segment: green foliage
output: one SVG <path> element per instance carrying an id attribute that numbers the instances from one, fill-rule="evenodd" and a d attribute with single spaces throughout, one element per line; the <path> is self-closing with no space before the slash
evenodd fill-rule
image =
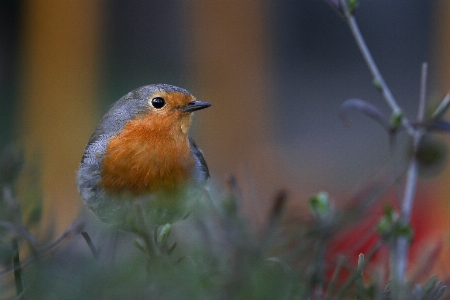
<path id="1" fill-rule="evenodd" d="M 229 209 L 228 201 L 236 203 L 243 201 L 236 193 L 237 188 L 235 181 L 227 193 L 209 194 L 208 198 L 199 198 L 188 217 L 173 223 L 156 225 L 145 219 L 134 220 L 131 232 L 115 232 L 113 242 L 98 237 L 90 238 L 89 232 L 106 231 L 105 225 L 98 223 L 85 228 L 83 224 L 76 224 L 58 238 L 46 245 L 40 245 L 21 223 L 23 207 L 37 207 L 38 201 L 28 197 L 30 202 L 17 201 L 14 192 L 11 197 L 14 201 L 18 215 L 3 220 L 16 220 L 10 227 L 2 227 L 0 241 L 0 259 L 3 277 L 10 275 L 14 277 L 9 290 L 0 291 L 3 299 L 13 294 L 30 299 L 243 299 L 310 299 L 314 295 L 329 299 L 377 299 L 383 289 L 382 285 L 365 276 L 365 269 L 380 246 L 360 256 L 354 265 L 347 260 L 347 270 L 351 274 L 347 280 L 341 280 L 342 265 L 334 265 L 329 259 L 327 249 L 330 242 L 348 222 L 349 215 L 335 209 L 328 193 L 320 192 L 310 197 L 308 203 L 312 219 L 304 223 L 300 222 L 292 232 L 282 220 L 283 207 L 286 202 L 286 194 L 282 191 L 275 196 L 273 210 L 269 213 L 268 230 L 261 230 L 250 225 L 245 214 L 235 204 L 233 209 Z M 411 229 L 399 226 L 398 215 L 391 207 L 386 207 L 385 212 L 377 228 L 381 236 L 393 238 L 397 235 L 409 236 Z M 412 289 L 407 291 L 417 299 L 438 299 L 446 288 L 434 278 L 424 286 L 422 294 L 429 298 L 417 298 L 418 292 Z M 14 246 L 31 249 L 30 255 L 22 257 Z M 330 268 L 335 268 L 331 278 L 325 274 Z M 29 224 L 39 225 L 40 217 Z"/>

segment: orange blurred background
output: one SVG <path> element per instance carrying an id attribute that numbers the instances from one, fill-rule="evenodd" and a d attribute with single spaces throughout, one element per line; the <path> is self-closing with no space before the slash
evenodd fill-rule
<path id="1" fill-rule="evenodd" d="M 291 209 L 302 213 L 309 195 L 326 189 L 338 202 L 352 194 L 356 187 L 363 185 L 389 161 L 390 153 L 387 134 L 371 120 L 352 113 L 349 128 L 344 127 L 338 116 L 341 103 L 348 98 L 363 98 L 387 111 L 386 105 L 371 84 L 371 77 L 344 22 L 322 1 L 162 1 L 90 1 L 27 0 L 23 1 L 1 1 L 0 32 L 0 102 L 0 145 L 17 140 L 24 141 L 29 159 L 39 159 L 45 203 L 45 216 L 57 223 L 59 233 L 69 226 L 77 216 L 82 203 L 75 186 L 75 173 L 90 134 L 109 105 L 126 93 L 142 85 L 161 82 L 182 86 L 201 99 L 212 103 L 213 107 L 196 115 L 193 134 L 204 153 L 215 184 L 221 186 L 227 174 L 235 174 L 247 202 L 240 204 L 253 215 L 255 222 L 261 222 L 277 189 L 284 188 L 289 192 Z M 362 1 L 356 17 L 385 78 L 407 113 L 414 117 L 417 104 L 421 62 L 430 61 L 429 100 L 439 101 L 450 88 L 450 5 L 446 2 L 412 2 Z M 431 235 L 447 231 L 450 194 L 450 167 L 421 186 L 429 192 L 420 194 L 420 207 L 425 207 L 428 216 L 423 223 Z"/>

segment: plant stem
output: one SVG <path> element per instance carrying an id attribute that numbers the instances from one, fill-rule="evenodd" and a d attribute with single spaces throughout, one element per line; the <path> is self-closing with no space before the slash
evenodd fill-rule
<path id="1" fill-rule="evenodd" d="M 17 238 L 13 238 L 12 241 L 12 245 L 14 253 L 13 261 L 14 275 L 14 276 L 16 291 L 17 296 L 19 296 L 23 291 L 22 273 L 22 269 L 20 260 L 18 244 Z"/>
<path id="2" fill-rule="evenodd" d="M 356 281 L 356 294 L 357 300 L 363 300 L 364 298 L 364 285 L 363 281 L 364 277 L 364 255 L 361 253 L 358 258 L 357 276 Z"/>
<path id="3" fill-rule="evenodd" d="M 360 273 L 358 270 L 354 272 L 340 290 L 339 290 L 335 299 L 339 300 L 344 298 L 345 295 L 348 291 L 352 284 L 354 284 L 360 275 Z M 357 267 L 363 269 L 374 255 L 375 255 L 380 248 L 381 248 L 382 244 L 383 243 L 379 242 L 378 243 L 374 245 L 372 249 L 367 253 L 365 260 Z M 391 298 L 394 299 L 396 298 Z"/>
<path id="4" fill-rule="evenodd" d="M 388 105 L 391 109 L 394 115 L 402 115 L 402 110 L 395 99 L 386 83 L 377 66 L 369 50 L 361 33 L 358 25 L 355 18 L 350 11 L 348 7 L 347 0 L 340 0 L 344 10 L 345 18 L 351 31 L 367 65 L 375 80 L 379 86 L 382 94 Z M 414 130 L 410 124 L 405 116 L 403 116 L 403 125 L 410 134 L 412 134 Z"/>
<path id="5" fill-rule="evenodd" d="M 28 258 L 21 261 L 19 266 L 13 266 L 0 271 L 0 277 L 11 272 L 17 270 L 17 268 L 23 268 L 37 260 L 38 258 L 48 254 L 56 249 L 62 242 L 71 238 L 75 236 L 81 232 L 84 225 L 82 222 L 75 224 L 61 235 L 60 237 L 53 242 L 47 245 L 42 248 L 33 256 Z"/>
<path id="6" fill-rule="evenodd" d="M 352 14 L 347 19 L 347 21 L 356 41 L 359 48 L 375 80 L 378 82 L 381 87 L 381 91 L 387 103 L 395 114 L 401 112 L 401 109 L 397 103 L 391 92 L 380 73 L 378 68 L 374 61 L 372 56 L 366 44 L 358 26 L 356 20 Z"/>
<path id="7" fill-rule="evenodd" d="M 418 177 L 418 163 L 415 157 L 420 141 L 423 135 L 423 131 L 419 128 L 414 130 L 412 137 L 413 147 L 413 155 L 410 160 L 409 166 L 407 172 L 403 198 L 400 217 L 399 221 L 401 226 L 408 226 L 411 218 L 412 211 Z M 394 283 L 398 285 L 404 277 L 407 263 L 409 244 L 407 237 L 403 236 L 399 236 L 395 242 L 391 246 L 391 275 L 394 281 Z M 428 66 L 427 62 L 422 64 L 420 87 L 419 105 L 417 119 L 419 123 L 423 122 L 425 116 L 426 98 L 426 90 Z"/>
<path id="8" fill-rule="evenodd" d="M 415 193 L 417 183 L 418 175 L 418 164 L 415 157 L 412 157 L 407 172 L 403 199 L 400 217 L 400 225 L 407 225 L 410 220 Z M 416 149 L 422 135 L 423 134 L 417 133 L 413 138 L 413 143 L 415 144 L 414 149 L 414 153 Z"/>
<path id="9" fill-rule="evenodd" d="M 417 121 L 420 123 L 424 122 L 426 103 L 427 81 L 428 73 L 428 65 L 425 61 L 422 65 L 421 74 L 420 89 L 419 104 Z"/>
<path id="10" fill-rule="evenodd" d="M 407 264 L 409 245 L 408 237 L 402 236 L 398 236 L 393 242 L 391 246 L 390 261 L 390 272 L 396 290 L 403 282 L 403 280 Z M 416 159 L 412 157 L 408 168 L 401 210 L 400 218 L 399 222 L 401 226 L 408 226 L 410 220 L 417 182 L 418 176 L 418 165 Z"/>
<path id="11" fill-rule="evenodd" d="M 418 177 L 418 163 L 415 157 L 416 152 L 421 139 L 424 134 L 422 128 L 414 128 L 404 115 L 402 118 L 402 124 L 412 139 L 413 145 L 413 154 L 410 160 L 407 172 L 401 208 L 400 221 L 400 226 L 408 226 L 411 216 L 412 209 Z M 383 78 L 366 44 L 354 17 L 348 6 L 348 0 L 340 0 L 343 10 L 345 18 L 360 50 L 382 94 L 392 111 L 393 115 L 402 115 L 402 111 Z M 409 246 L 408 238 L 400 235 L 391 243 L 390 264 L 390 270 L 393 283 L 393 292 L 400 295 L 406 269 Z M 419 103 L 417 120 L 420 124 L 424 119 L 426 103 L 426 86 L 428 65 L 425 63 L 422 64 Z"/>

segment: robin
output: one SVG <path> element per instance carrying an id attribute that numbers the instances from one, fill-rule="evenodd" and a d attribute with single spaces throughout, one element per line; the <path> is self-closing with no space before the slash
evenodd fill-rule
<path id="1" fill-rule="evenodd" d="M 106 222 L 123 223 L 136 211 L 136 207 L 142 208 L 151 223 L 158 224 L 170 222 L 178 215 L 182 214 L 180 208 L 185 200 L 192 196 L 192 191 L 207 180 L 209 176 L 208 168 L 201 151 L 188 135 L 193 112 L 212 106 L 207 102 L 199 101 L 185 89 L 166 84 L 155 84 L 141 87 L 127 94 L 117 101 L 104 116 L 99 125 L 92 135 L 85 149 L 77 176 L 78 189 L 85 203 L 99 218 Z"/>

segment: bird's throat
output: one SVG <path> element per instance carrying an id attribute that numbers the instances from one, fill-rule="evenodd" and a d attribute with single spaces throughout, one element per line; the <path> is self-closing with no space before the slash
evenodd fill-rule
<path id="1" fill-rule="evenodd" d="M 101 167 L 102 179 L 100 183 L 108 193 L 122 193 L 143 194 L 164 190 L 168 191 L 174 190 L 188 182 L 195 164 L 194 159 L 191 154 L 187 132 L 189 125 L 187 123 L 187 129 L 183 130 L 183 125 L 170 131 L 161 126 L 157 127 L 154 123 L 149 124 L 145 117 L 128 122 L 120 133 L 112 138 L 108 143 Z"/>

